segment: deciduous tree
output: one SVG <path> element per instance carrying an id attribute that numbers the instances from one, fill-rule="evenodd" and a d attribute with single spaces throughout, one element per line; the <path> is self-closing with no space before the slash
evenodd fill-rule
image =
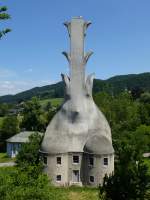
<path id="1" fill-rule="evenodd" d="M 139 154 L 140 148 L 139 150 L 133 145 L 128 144 L 126 141 L 122 141 L 117 144 L 116 153 L 115 173 L 110 176 L 105 176 L 103 185 L 100 189 L 100 193 L 101 193 L 105 194 L 106 199 L 109 200 L 144 200 L 145 198 L 146 193 L 150 186 L 149 184 L 150 182 L 150 177 L 148 174 L 148 168 L 144 163 L 142 159 L 140 152 Z"/>
<path id="2" fill-rule="evenodd" d="M 42 117 L 42 111 L 41 106 L 37 98 L 35 97 L 34 97 L 29 101 L 28 101 L 24 104 L 23 117 L 21 126 L 27 130 L 32 131 L 43 131 L 45 129 L 45 125 Z"/>

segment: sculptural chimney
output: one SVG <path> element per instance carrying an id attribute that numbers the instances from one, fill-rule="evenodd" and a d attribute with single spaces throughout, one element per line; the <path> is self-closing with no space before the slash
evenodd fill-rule
<path id="1" fill-rule="evenodd" d="M 69 63 L 70 69 L 70 87 L 69 85 L 70 95 L 72 96 L 72 100 L 76 103 L 72 105 L 75 105 L 78 107 L 78 103 L 79 105 L 81 100 L 81 95 L 84 91 L 85 85 L 85 66 L 88 59 L 92 53 L 93 52 L 84 53 L 84 39 L 86 35 L 86 31 L 87 27 L 92 23 L 90 22 L 85 22 L 82 17 L 74 17 L 71 22 L 66 22 L 63 24 L 67 27 L 69 36 L 70 38 L 70 53 L 64 52 L 63 53 L 66 57 Z"/>

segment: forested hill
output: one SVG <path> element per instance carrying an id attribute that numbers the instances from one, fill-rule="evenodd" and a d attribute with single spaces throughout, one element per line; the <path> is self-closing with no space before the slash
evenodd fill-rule
<path id="1" fill-rule="evenodd" d="M 125 90 L 131 90 L 149 91 L 150 93 L 150 72 L 146 72 L 148 73 L 137 74 L 133 74 L 125 75 L 115 76 L 106 80 L 95 79 L 94 82 L 93 92 L 94 94 L 98 92 L 103 91 L 110 93 L 114 95 L 119 93 Z M 40 97 L 41 99 L 48 98 L 56 98 L 63 97 L 64 93 L 64 85 L 62 82 L 58 82 L 58 83 L 41 87 L 36 87 L 32 89 L 19 93 L 15 95 L 9 95 L 1 96 L 0 99 L 0 103 L 15 103 L 31 99 L 34 96 Z"/>

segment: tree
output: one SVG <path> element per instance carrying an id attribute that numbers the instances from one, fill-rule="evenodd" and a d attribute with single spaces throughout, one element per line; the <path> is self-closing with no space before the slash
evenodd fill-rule
<path id="1" fill-rule="evenodd" d="M 0 117 L 3 117 L 7 115 L 8 113 L 8 111 L 10 106 L 8 104 L 4 103 L 2 104 L 0 104 Z"/>
<path id="2" fill-rule="evenodd" d="M 9 14 L 6 13 L 7 9 L 7 7 L 5 6 L 0 6 L 0 20 L 7 20 L 11 18 Z M 5 29 L 1 30 L 0 31 L 0 38 L 1 40 L 2 36 L 6 34 L 12 30 L 8 28 Z"/>
<path id="3" fill-rule="evenodd" d="M 140 98 L 139 101 L 140 99 L 139 111 L 142 124 L 144 124 L 149 125 L 150 123 L 150 93 L 143 93 Z"/>
<path id="4" fill-rule="evenodd" d="M 150 105 L 150 93 L 146 92 L 142 94 L 141 93 L 140 100 L 141 102 L 145 103 L 149 103 Z"/>
<path id="5" fill-rule="evenodd" d="M 0 138 L 3 140 L 7 139 L 12 136 L 18 133 L 19 131 L 19 122 L 17 117 L 15 116 L 8 116 L 4 118 L 1 128 L 1 131 Z"/>
<path id="6" fill-rule="evenodd" d="M 50 111 L 52 109 L 52 105 L 50 101 L 48 101 L 44 107 L 44 111 Z"/>
<path id="7" fill-rule="evenodd" d="M 19 128 L 19 121 L 17 117 L 15 116 L 8 116 L 6 117 L 5 117 L 2 123 L 0 133 L 0 138 L 1 148 L 0 150 L 6 151 L 5 150 L 6 139 L 7 139 L 12 136 L 18 133 L 20 129 Z"/>
<path id="8" fill-rule="evenodd" d="M 21 150 L 19 152 L 16 158 L 16 160 L 17 166 L 18 166 L 24 170 L 30 166 L 32 166 L 34 168 L 38 169 L 38 166 L 40 171 L 42 167 L 39 157 L 39 151 L 42 139 L 42 136 L 37 132 L 36 132 L 29 137 L 29 142 L 28 142 L 24 144 L 22 144 Z"/>
<path id="9" fill-rule="evenodd" d="M 111 127 L 112 131 L 113 138 L 115 139 L 122 136 L 123 135 L 125 131 L 132 131 L 136 130 L 136 127 L 140 125 L 141 121 L 141 119 L 139 111 L 139 102 L 134 101 L 132 97 L 129 93 L 125 91 L 116 96 L 112 96 L 106 93 L 97 93 L 94 98 L 95 102 L 105 115 Z"/>
<path id="10" fill-rule="evenodd" d="M 136 147 L 130 144 L 129 145 L 126 141 L 122 141 L 117 144 L 115 171 L 115 173 L 110 176 L 105 176 L 103 185 L 100 189 L 100 193 L 106 194 L 105 195 L 106 199 L 111 200 L 144 200 L 147 191 L 149 187 L 150 177 L 148 174 L 148 168 L 143 162 L 141 155 Z"/>
<path id="11" fill-rule="evenodd" d="M 23 116 L 23 117 L 22 121 L 21 126 L 27 130 L 32 131 L 44 131 L 45 129 L 45 124 L 44 120 L 42 116 L 42 111 L 41 106 L 37 98 L 35 97 L 34 97 L 29 101 L 27 101 L 24 105 L 23 114 L 22 112 Z"/>
<path id="12" fill-rule="evenodd" d="M 131 139 L 132 145 L 133 143 L 135 147 L 136 145 L 136 149 L 139 149 L 141 151 L 141 155 L 142 154 L 146 152 L 150 152 L 150 126 L 142 125 L 140 125 L 135 131 L 131 133 Z"/>

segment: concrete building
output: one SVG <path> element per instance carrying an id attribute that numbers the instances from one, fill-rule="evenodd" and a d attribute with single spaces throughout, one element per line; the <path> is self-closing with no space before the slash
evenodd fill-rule
<path id="1" fill-rule="evenodd" d="M 85 74 L 85 66 L 92 52 L 84 53 L 84 38 L 86 35 L 86 29 L 92 23 L 84 21 L 82 17 L 75 17 L 69 22 L 65 22 L 64 24 L 67 28 L 70 39 L 70 53 L 63 52 L 69 62 L 70 76 L 62 74 L 62 78 L 65 84 L 66 89 L 65 100 L 60 110 L 56 114 L 48 126 L 40 150 L 43 156 L 45 164 L 45 170 L 51 179 L 53 184 L 58 186 L 73 185 L 88 185 L 95 186 L 102 184 L 105 174 L 111 174 L 114 169 L 114 150 L 112 144 L 111 130 L 105 117 L 95 104 L 92 97 L 93 78 L 94 78 L 93 74 L 86 77 Z"/>

